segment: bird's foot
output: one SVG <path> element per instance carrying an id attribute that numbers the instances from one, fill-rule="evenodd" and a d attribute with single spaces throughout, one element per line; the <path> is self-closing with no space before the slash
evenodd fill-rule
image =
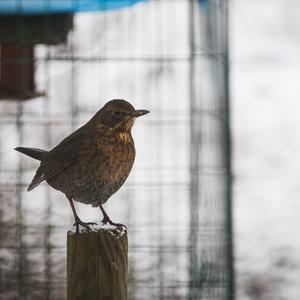
<path id="1" fill-rule="evenodd" d="M 76 217 L 75 222 L 73 225 L 74 226 L 76 226 L 76 233 L 79 233 L 79 225 L 80 225 L 86 229 L 88 231 L 92 231 L 89 225 L 97 225 L 97 223 L 91 222 L 85 222 L 81 221 L 78 217 L 77 219 Z"/>
<path id="2" fill-rule="evenodd" d="M 123 227 L 126 231 L 127 229 L 126 225 L 120 223 L 116 223 L 112 221 L 108 218 L 104 217 L 102 221 L 102 222 L 104 225 L 108 223 L 108 224 L 118 227 L 118 228 L 123 230 Z"/>

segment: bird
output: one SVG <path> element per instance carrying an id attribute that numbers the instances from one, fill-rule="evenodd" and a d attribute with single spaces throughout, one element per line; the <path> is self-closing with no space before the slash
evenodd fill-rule
<path id="1" fill-rule="evenodd" d="M 148 114 L 149 110 L 141 109 L 136 110 L 129 102 L 122 99 L 115 99 L 108 102 L 84 125 L 72 133 L 64 139 L 56 146 L 49 151 L 43 150 L 38 148 L 16 147 L 15 150 L 39 161 L 40 165 L 26 191 L 30 191 L 37 187 L 41 182 L 45 181 L 54 189 L 64 193 L 70 204 L 74 218 L 77 234 L 79 231 L 79 225 L 83 226 L 87 231 L 91 230 L 90 225 L 97 224 L 92 222 L 83 222 L 79 217 L 76 211 L 73 201 L 91 205 L 94 207 L 99 207 L 103 215 L 102 223 L 114 225 L 119 227 L 125 225 L 111 221 L 103 206 L 113 194 L 117 192 L 124 183 L 131 171 L 135 158 L 135 146 L 131 131 L 136 118 Z"/>

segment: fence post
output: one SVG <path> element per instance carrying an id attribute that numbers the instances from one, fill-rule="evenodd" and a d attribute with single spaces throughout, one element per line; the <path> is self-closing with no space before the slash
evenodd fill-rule
<path id="1" fill-rule="evenodd" d="M 67 235 L 67 300 L 127 300 L 128 263 L 128 243 L 126 230 L 106 229 L 101 228 L 90 232 L 83 232 L 77 233 L 69 231 Z"/>

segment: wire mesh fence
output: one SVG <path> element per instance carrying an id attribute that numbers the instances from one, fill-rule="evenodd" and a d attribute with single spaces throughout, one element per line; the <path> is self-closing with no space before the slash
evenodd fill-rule
<path id="1" fill-rule="evenodd" d="M 29 43 L 33 50 L 33 56 L 1 58 L 1 66 L 6 62 L 19 64 L 34 63 L 30 70 L 35 78 L 30 100 L 22 101 L 1 97 L 0 144 L 0 244 L 1 278 L 0 299 L 65 299 L 65 285 L 66 259 L 65 255 L 66 233 L 73 221 L 71 211 L 63 195 L 44 184 L 30 193 L 25 190 L 35 172 L 38 163 L 13 152 L 13 148 L 19 145 L 50 149 L 71 132 L 83 124 L 108 100 L 118 98 L 129 100 L 137 108 L 149 109 L 151 113 L 148 118 L 137 121 L 133 132 L 137 150 L 136 163 L 126 185 L 104 205 L 114 220 L 128 225 L 129 237 L 129 299 L 233 299 L 230 160 L 228 89 L 228 55 L 227 32 L 228 15 L 227 1 L 215 0 L 206 1 L 164 0 L 152 0 L 120 10 L 94 13 L 75 14 L 72 22 L 61 22 L 67 33 L 64 41 Z M 101 221 L 98 209 L 78 204 L 78 210 L 82 220 Z M 51 37 L 57 31 L 45 20 L 42 35 Z M 23 48 L 28 37 L 22 35 L 13 46 Z M 2 50 L 8 46 L 0 42 Z M 19 90 L 16 97 L 22 98 Z"/>

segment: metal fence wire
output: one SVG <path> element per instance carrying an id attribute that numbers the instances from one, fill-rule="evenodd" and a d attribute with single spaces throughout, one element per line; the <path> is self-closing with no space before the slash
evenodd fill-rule
<path id="1" fill-rule="evenodd" d="M 2 54 L 10 47 L 21 50 L 14 56 L 1 56 L 2 77 L 5 63 L 14 64 L 15 72 L 13 78 L 19 81 L 18 90 L 6 92 L 1 87 L 0 114 L 0 263 L 0 299 L 55 299 L 65 299 L 66 271 L 66 233 L 73 223 L 72 214 L 64 195 L 43 184 L 29 194 L 26 189 L 38 166 L 37 162 L 12 151 L 18 145 L 50 149 L 71 132 L 83 124 L 107 101 L 116 98 L 123 98 L 133 103 L 135 107 L 149 109 L 151 114 L 136 122 L 133 133 L 137 150 L 135 165 L 127 182 L 105 205 L 113 220 L 127 224 L 129 233 L 129 300 L 184 299 L 234 299 L 232 245 L 228 63 L 228 0 L 191 1 L 185 0 L 149 0 L 120 10 L 55 16 L 59 20 L 65 16 L 70 19 L 56 23 L 47 15 L 38 17 L 32 22 L 35 29 L 27 30 L 29 17 L 17 17 L 13 20 L 15 35 L 10 32 L 13 26 L 5 27 L 6 37 L 2 32 L 0 40 Z M 76 203 L 81 219 L 88 221 L 102 220 L 97 209 Z M 24 82 L 29 75 L 35 79 L 33 83 Z M 60 37 L 58 32 L 67 32 L 65 37 Z"/>

